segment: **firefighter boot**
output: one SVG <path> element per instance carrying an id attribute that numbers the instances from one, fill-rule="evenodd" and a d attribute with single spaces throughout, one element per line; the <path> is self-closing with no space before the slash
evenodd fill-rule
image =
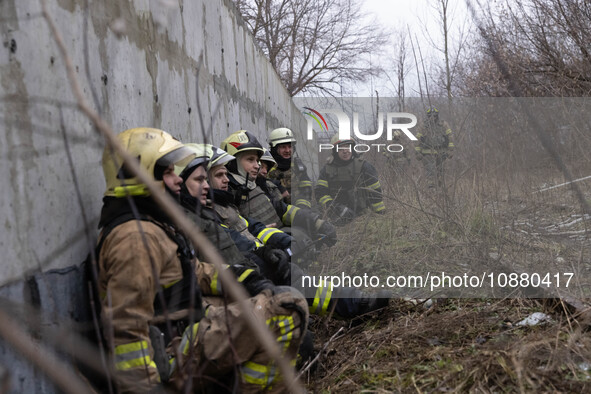
<path id="1" fill-rule="evenodd" d="M 335 308 L 335 314 L 344 319 L 350 319 L 383 308 L 387 306 L 392 295 L 389 291 L 382 290 L 374 294 L 369 294 L 353 288 L 340 288 L 338 292 L 338 297 L 332 299 L 336 303 Z"/>

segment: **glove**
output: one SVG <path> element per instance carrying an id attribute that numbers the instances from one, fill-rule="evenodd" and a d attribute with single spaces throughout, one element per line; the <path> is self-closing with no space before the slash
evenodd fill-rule
<path id="1" fill-rule="evenodd" d="M 302 160 L 297 157 L 295 157 L 293 162 L 294 166 L 293 167 L 295 170 L 296 174 L 307 174 L 307 170 L 305 165 Z"/>
<path id="2" fill-rule="evenodd" d="M 243 200 L 246 200 L 248 195 L 250 191 L 246 185 L 241 184 L 237 186 L 236 186 L 234 194 L 234 203 L 236 206 L 240 206 L 243 202 Z"/>
<path id="3" fill-rule="evenodd" d="M 317 232 L 319 236 L 323 236 L 323 243 L 330 247 L 336 244 L 337 240 L 337 235 L 335 227 L 329 222 L 324 220 L 316 220 L 316 226 Z"/>
<path id="4" fill-rule="evenodd" d="M 291 260 L 302 266 L 307 266 L 311 264 L 315 259 L 316 255 L 316 248 L 314 242 L 307 236 L 303 236 L 301 237 L 296 237 L 292 243 L 292 253 Z"/>
<path id="5" fill-rule="evenodd" d="M 348 207 L 344 205 L 339 203 L 333 202 L 329 209 L 329 215 L 332 220 L 336 226 L 342 226 L 347 224 L 353 220 L 355 216 L 353 210 Z"/>
<path id="6" fill-rule="evenodd" d="M 249 268 L 242 265 L 233 265 L 228 268 L 236 275 L 236 277 L 242 285 L 243 285 L 251 297 L 255 296 L 264 290 L 270 289 L 273 294 L 275 287 L 273 283 L 269 280 L 263 277 L 259 272 Z M 243 274 L 245 275 L 243 278 Z"/>
<path id="7" fill-rule="evenodd" d="M 273 278 L 273 282 L 279 284 L 279 283 L 284 284 L 288 282 L 291 274 L 291 265 L 290 256 L 284 251 L 280 249 L 276 249 L 267 247 L 261 247 L 262 251 L 262 259 L 274 267 Z"/>

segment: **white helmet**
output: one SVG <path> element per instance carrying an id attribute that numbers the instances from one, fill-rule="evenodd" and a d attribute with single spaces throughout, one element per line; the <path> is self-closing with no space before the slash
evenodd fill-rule
<path id="1" fill-rule="evenodd" d="M 296 143 L 293 133 L 289 128 L 282 127 L 275 129 L 270 133 L 268 141 L 270 147 L 273 148 L 280 144 L 287 143 L 292 143 L 292 144 Z"/>

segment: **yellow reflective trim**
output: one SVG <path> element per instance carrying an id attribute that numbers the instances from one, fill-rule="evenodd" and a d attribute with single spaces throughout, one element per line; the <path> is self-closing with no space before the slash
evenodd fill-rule
<path id="1" fill-rule="evenodd" d="M 189 351 L 189 347 L 192 341 L 196 341 L 197 337 L 197 333 L 199 325 L 199 323 L 194 323 L 191 327 L 187 327 L 184 332 L 183 335 L 182 343 L 181 344 L 182 348 L 182 352 L 184 355 L 188 355 Z M 191 329 L 190 331 L 188 330 Z"/>
<path id="2" fill-rule="evenodd" d="M 455 146 L 453 142 L 450 142 L 448 146 L 450 148 L 454 148 Z"/>
<path id="3" fill-rule="evenodd" d="M 116 186 L 113 191 L 114 192 L 114 196 L 118 198 L 122 198 L 128 196 L 149 196 L 150 194 L 149 190 L 146 185 L 141 184 L 137 185 Z"/>
<path id="4" fill-rule="evenodd" d="M 416 136 L 417 138 L 421 138 L 423 136 L 422 133 L 418 133 Z"/>
<path id="5" fill-rule="evenodd" d="M 282 218 L 283 223 L 293 223 L 296 213 L 301 209 L 292 205 L 288 205 L 288 207 Z"/>
<path id="6" fill-rule="evenodd" d="M 218 272 L 216 271 L 213 276 L 212 279 L 210 287 L 213 295 L 220 295 L 221 291 L 221 284 L 219 281 L 218 276 Z"/>
<path id="7" fill-rule="evenodd" d="M 151 359 L 148 353 L 148 342 L 144 340 L 115 346 L 115 357 L 116 361 L 115 365 L 118 370 L 127 370 L 132 368 L 148 366 L 149 367 L 156 368 L 155 364 Z"/>
<path id="8" fill-rule="evenodd" d="M 272 228 L 268 228 L 264 230 L 263 230 L 258 234 L 258 238 L 261 239 L 262 242 L 266 244 L 270 237 L 275 234 L 278 233 L 282 233 L 282 231 L 278 229 Z"/>
<path id="9" fill-rule="evenodd" d="M 310 181 L 302 181 L 299 183 L 299 187 L 303 187 L 302 188 L 306 187 L 310 187 L 312 186 L 312 182 Z"/>
<path id="10" fill-rule="evenodd" d="M 311 204 L 308 200 L 302 199 L 298 199 L 295 204 L 299 206 L 307 206 L 305 207 L 311 208 Z"/>
<path id="11" fill-rule="evenodd" d="M 158 369 L 156 365 L 151 359 L 149 355 L 139 358 L 125 361 L 117 362 L 115 368 L 122 371 L 127 370 L 134 368 L 147 366 L 150 368 Z"/>
<path id="12" fill-rule="evenodd" d="M 452 134 L 452 130 L 448 128 L 445 132 L 446 135 L 448 135 Z"/>
<path id="13" fill-rule="evenodd" d="M 329 304 L 331 300 L 332 292 L 332 282 L 329 282 L 328 287 L 324 285 L 326 283 L 323 281 L 321 281 L 320 285 L 317 289 L 314 299 L 313 304 L 311 308 L 309 308 L 312 313 L 318 313 L 321 317 L 325 314 L 328 309 Z M 321 309 L 318 311 L 319 304 Z M 323 303 L 320 305 L 321 301 Z"/>
<path id="14" fill-rule="evenodd" d="M 242 273 L 238 279 L 238 282 L 243 282 L 248 276 L 249 275 L 253 272 L 253 269 L 247 269 Z"/>
<path id="15" fill-rule="evenodd" d="M 246 220 L 248 219 L 246 219 L 240 215 L 239 214 L 239 218 L 242 219 L 242 220 L 247 227 L 249 226 L 249 222 Z"/>
<path id="16" fill-rule="evenodd" d="M 315 295 L 314 298 L 312 306 L 311 305 L 310 310 L 313 314 L 315 312 L 318 307 L 320 300 L 321 291 L 322 287 L 318 287 Z"/>
<path id="17" fill-rule="evenodd" d="M 420 152 L 421 152 L 421 148 L 417 146 L 416 148 L 415 146 L 415 151 Z"/>
<path id="18" fill-rule="evenodd" d="M 167 289 L 180 281 L 181 280 L 177 280 L 175 281 L 174 281 L 168 284 L 163 285 L 161 286 L 165 289 Z"/>
<path id="19" fill-rule="evenodd" d="M 379 212 L 385 209 L 385 206 L 383 202 L 378 202 L 380 203 L 376 203 L 372 204 L 372 207 L 375 212 Z"/>
<path id="20" fill-rule="evenodd" d="M 221 226 L 225 228 L 230 228 L 228 226 L 222 223 L 220 223 Z"/>
<path id="21" fill-rule="evenodd" d="M 375 190 L 381 187 L 380 182 L 378 181 L 373 184 L 367 187 L 371 188 L 369 189 L 373 189 Z"/>
<path id="22" fill-rule="evenodd" d="M 319 199 L 319 202 L 324 205 L 324 204 L 328 203 L 328 202 L 333 200 L 331 196 L 329 195 L 325 195 Z"/>
<path id="23" fill-rule="evenodd" d="M 325 314 L 327 312 L 332 296 L 332 283 L 330 283 L 327 290 L 323 305 L 322 306 L 321 314 Z"/>
<path id="24" fill-rule="evenodd" d="M 276 377 L 276 368 L 273 366 L 267 366 L 249 361 L 241 365 L 241 371 L 243 379 L 247 382 L 253 384 L 260 386 L 263 390 L 269 387 Z"/>
<path id="25" fill-rule="evenodd" d="M 329 187 L 328 186 L 328 182 L 325 180 L 318 180 L 317 182 L 317 186 Z"/>
<path id="26" fill-rule="evenodd" d="M 119 345 L 115 347 L 115 354 L 117 355 L 121 355 L 127 353 L 145 349 L 148 349 L 148 345 L 147 341 L 141 340 L 143 341 L 134 342 L 126 344 Z"/>

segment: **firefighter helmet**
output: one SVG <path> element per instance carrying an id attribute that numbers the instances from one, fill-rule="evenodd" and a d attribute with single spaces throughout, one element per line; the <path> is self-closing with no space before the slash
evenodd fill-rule
<path id="1" fill-rule="evenodd" d="M 273 157 L 268 149 L 264 148 L 264 152 L 260 159 L 261 162 L 269 162 L 268 167 L 271 168 L 277 164 L 276 160 Z"/>
<path id="2" fill-rule="evenodd" d="M 259 158 L 262 156 L 263 152 L 262 146 L 258 140 L 251 132 L 244 130 L 240 130 L 233 133 L 228 137 L 221 143 L 221 148 L 229 154 L 233 156 L 248 151 L 255 151 Z"/>
<path id="3" fill-rule="evenodd" d="M 187 143 L 184 146 L 190 149 L 196 156 L 185 166 L 178 166 L 175 168 L 175 172 L 178 172 L 180 176 L 185 182 L 191 174 L 195 169 L 201 165 L 208 165 L 210 158 L 213 154 L 212 145 L 208 144 Z"/>
<path id="4" fill-rule="evenodd" d="M 439 114 L 439 112 L 437 108 L 435 107 L 431 107 L 427 109 L 426 113 L 428 118 L 430 117 L 437 118 Z"/>
<path id="5" fill-rule="evenodd" d="M 347 139 L 339 139 L 339 135 L 337 132 L 331 139 L 331 143 L 333 147 L 350 144 L 355 145 L 356 143 L 355 139 L 351 137 Z"/>
<path id="6" fill-rule="evenodd" d="M 208 171 L 213 167 L 220 165 L 224 165 L 231 161 L 235 159 L 235 157 L 227 152 L 220 148 L 215 146 L 211 146 L 212 150 L 209 159 L 209 163 L 207 167 Z"/>
<path id="7" fill-rule="evenodd" d="M 270 147 L 273 148 L 280 144 L 287 143 L 295 144 L 296 142 L 295 138 L 294 138 L 292 130 L 288 128 L 283 127 L 275 129 L 270 133 L 268 141 Z"/>
<path id="8" fill-rule="evenodd" d="M 130 155 L 137 158 L 139 165 L 164 187 L 163 178 L 164 171 L 172 164 L 178 165 L 190 161 L 194 156 L 193 152 L 165 131 L 152 128 L 135 128 L 124 131 L 116 137 Z M 107 146 L 104 150 L 102 160 L 103 170 L 106 182 L 106 189 L 105 196 L 124 198 L 128 195 L 141 196 L 149 196 L 149 190 L 139 180 L 124 163 L 122 158 Z"/>

